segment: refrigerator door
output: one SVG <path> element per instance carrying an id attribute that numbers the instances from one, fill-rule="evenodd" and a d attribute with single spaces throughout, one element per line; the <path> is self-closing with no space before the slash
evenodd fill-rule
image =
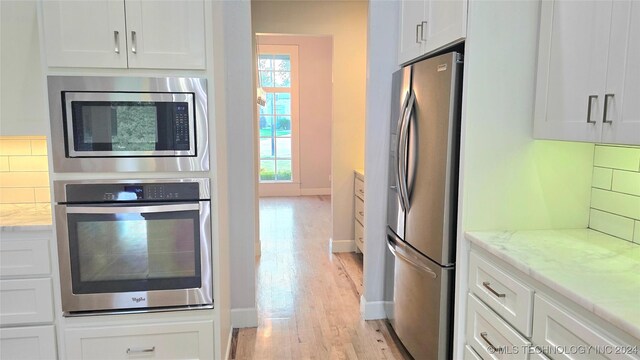
<path id="1" fill-rule="evenodd" d="M 390 228 L 400 237 L 404 237 L 405 221 L 405 215 L 404 206 L 400 195 L 399 170 L 399 151 L 398 147 L 399 143 L 398 138 L 410 93 L 411 67 L 409 66 L 394 73 L 392 80 L 392 96 L 390 126 L 390 152 L 388 178 L 389 189 L 388 190 L 388 200 L 387 223 Z"/>
<path id="2" fill-rule="evenodd" d="M 454 267 L 442 267 L 423 256 L 405 244 L 389 231 L 387 242 L 388 248 L 395 257 L 393 307 L 389 320 L 398 337 L 414 359 L 450 359 L 451 355 L 453 290 L 454 272 Z"/>
<path id="3" fill-rule="evenodd" d="M 415 98 L 414 106 L 407 108 L 408 133 L 400 137 L 406 144 L 400 144 L 400 148 L 407 148 L 406 185 L 408 196 L 406 207 L 405 233 L 404 240 L 420 252 L 439 264 L 445 266 L 455 262 L 455 236 L 457 203 L 459 139 L 459 124 L 460 118 L 458 101 L 460 96 L 461 74 L 461 54 L 450 53 L 422 61 L 413 65 L 412 74 L 412 91 Z"/>

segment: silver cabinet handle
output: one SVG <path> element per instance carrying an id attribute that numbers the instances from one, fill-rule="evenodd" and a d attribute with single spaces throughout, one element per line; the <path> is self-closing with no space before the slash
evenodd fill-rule
<path id="1" fill-rule="evenodd" d="M 127 354 L 131 354 L 150 353 L 155 352 L 155 346 L 154 346 L 150 348 L 127 348 L 126 352 Z"/>
<path id="2" fill-rule="evenodd" d="M 482 285 L 486 288 L 493 294 L 497 297 L 500 298 L 506 297 L 506 294 L 502 293 L 499 293 L 490 286 L 491 285 L 490 282 L 483 282 Z"/>
<path id="3" fill-rule="evenodd" d="M 605 94 L 604 99 L 603 119 L 603 123 L 611 124 L 614 121 L 610 120 L 607 120 L 608 107 L 609 99 L 614 97 L 614 94 Z"/>
<path id="4" fill-rule="evenodd" d="M 419 34 L 423 33 L 422 32 L 422 23 L 416 25 L 416 43 L 420 44 L 421 42 L 420 37 L 419 39 Z"/>
<path id="5" fill-rule="evenodd" d="M 114 42 L 115 46 L 114 50 L 116 54 L 118 54 L 120 53 L 119 38 L 119 31 L 115 30 L 117 31 L 114 31 Z"/>
<path id="6" fill-rule="evenodd" d="M 488 346 L 489 344 L 490 350 L 491 350 L 495 352 L 498 348 L 491 343 L 487 336 L 488 334 L 485 332 L 481 332 L 480 334 L 481 338 L 485 341 Z"/>
<path id="7" fill-rule="evenodd" d="M 593 100 L 597 100 L 598 96 L 596 95 L 590 95 L 588 98 L 587 120 L 587 123 L 591 123 L 594 124 L 597 122 L 591 120 L 592 106 Z"/>
<path id="8" fill-rule="evenodd" d="M 136 54 L 137 52 L 136 45 L 137 47 L 137 38 L 136 31 L 131 31 L 131 36 L 132 44 L 131 49 L 132 53 Z"/>
<path id="9" fill-rule="evenodd" d="M 424 35 L 424 31 L 427 25 L 427 21 L 423 21 L 422 20 L 421 25 L 420 37 L 422 41 L 426 41 L 426 39 Z"/>

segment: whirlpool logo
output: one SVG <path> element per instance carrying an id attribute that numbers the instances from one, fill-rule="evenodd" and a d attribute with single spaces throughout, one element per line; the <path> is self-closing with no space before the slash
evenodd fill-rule
<path id="1" fill-rule="evenodd" d="M 136 302 L 134 303 L 139 303 L 147 300 L 146 299 L 145 297 L 132 297 L 132 301 Z"/>

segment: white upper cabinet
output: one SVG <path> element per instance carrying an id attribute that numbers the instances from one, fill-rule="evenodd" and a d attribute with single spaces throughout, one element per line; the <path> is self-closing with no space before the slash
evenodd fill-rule
<path id="1" fill-rule="evenodd" d="M 403 64 L 451 44 L 458 42 L 466 37 L 467 5 L 467 0 L 440 0 L 436 1 L 426 0 L 402 0 L 400 4 L 400 34 L 398 54 L 398 63 Z"/>
<path id="2" fill-rule="evenodd" d="M 157 69 L 205 69 L 204 0 L 179 1 L 175 0 L 149 0 L 61 1 L 45 0 L 43 4 L 43 21 L 47 58 L 47 64 L 52 67 L 146 68 Z"/>
<path id="3" fill-rule="evenodd" d="M 539 40 L 538 67 L 534 121 L 534 134 L 536 138 L 594 142 L 640 144 L 640 90 L 640 16 L 639 4 L 632 1 L 584 1 L 556 0 L 541 2 L 541 18 Z"/>
<path id="4" fill-rule="evenodd" d="M 125 16 L 125 6 L 124 1 L 107 1 L 43 1 L 44 38 L 48 65 L 54 67 L 84 67 L 127 68 Z"/>
<path id="5" fill-rule="evenodd" d="M 612 19 L 606 84 L 604 94 L 607 104 L 602 133 L 602 143 L 640 144 L 640 1 L 614 1 L 612 9 Z"/>

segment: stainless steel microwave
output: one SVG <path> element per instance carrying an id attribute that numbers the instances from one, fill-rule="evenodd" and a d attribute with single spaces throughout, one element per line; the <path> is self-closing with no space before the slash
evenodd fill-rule
<path id="1" fill-rule="evenodd" d="M 88 77 L 84 76 L 48 76 L 48 85 L 54 172 L 117 171 L 205 171 L 209 168 L 207 105 L 207 79 L 194 78 Z"/>

